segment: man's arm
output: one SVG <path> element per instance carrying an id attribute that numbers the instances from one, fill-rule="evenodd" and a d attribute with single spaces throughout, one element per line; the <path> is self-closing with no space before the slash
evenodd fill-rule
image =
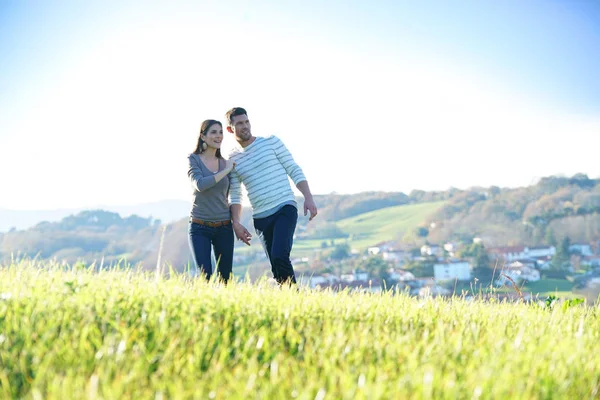
<path id="1" fill-rule="evenodd" d="M 230 208 L 234 232 L 238 240 L 243 241 L 245 244 L 250 245 L 250 241 L 252 236 L 249 232 L 241 223 L 242 205 L 240 204 L 231 204 Z"/>
<path id="2" fill-rule="evenodd" d="M 270 139 L 274 141 L 274 151 L 276 156 L 290 178 L 291 178 L 295 185 L 304 180 L 306 180 L 302 170 L 294 160 L 291 154 L 287 148 L 281 140 L 275 136 Z"/>
<path id="3" fill-rule="evenodd" d="M 231 171 L 229 178 L 230 184 L 230 210 L 233 228 L 237 239 L 242 241 L 249 246 L 252 235 L 248 231 L 241 223 L 242 206 L 241 201 L 241 182 L 237 172 L 235 169 Z"/>
<path id="4" fill-rule="evenodd" d="M 275 153 L 280 162 L 296 186 L 303 195 L 305 199 L 304 206 L 304 214 L 306 217 L 307 211 L 310 211 L 310 216 L 309 221 L 313 219 L 317 214 L 317 207 L 315 203 L 307 181 L 301 169 L 294 160 L 291 154 L 282 141 L 276 137 L 272 139 L 276 141 L 275 148 Z"/>
<path id="5" fill-rule="evenodd" d="M 307 180 L 304 180 L 297 183 L 296 186 L 303 195 L 305 200 L 304 203 L 304 215 L 306 216 L 308 210 L 310 213 L 309 221 L 313 219 L 318 213 L 316 204 L 314 200 L 313 196 L 310 190 Z"/>

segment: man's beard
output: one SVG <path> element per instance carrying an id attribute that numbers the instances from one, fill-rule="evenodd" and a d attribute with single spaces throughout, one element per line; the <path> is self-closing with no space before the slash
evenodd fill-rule
<path id="1" fill-rule="evenodd" d="M 248 140 L 251 136 L 251 134 L 249 130 L 244 130 L 243 132 L 242 130 L 240 137 L 244 140 Z"/>

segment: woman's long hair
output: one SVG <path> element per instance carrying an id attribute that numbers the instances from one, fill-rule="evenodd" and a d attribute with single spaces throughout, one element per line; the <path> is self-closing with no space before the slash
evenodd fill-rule
<path id="1" fill-rule="evenodd" d="M 222 123 L 219 121 L 210 119 L 204 121 L 201 125 L 197 145 L 194 154 L 201 154 L 204 150 L 202 146 L 205 143 L 202 139 L 202 135 L 206 135 L 209 130 L 214 124 L 218 124 L 222 129 Z M 220 149 L 216 149 L 216 158 L 222 158 L 221 151 Z"/>

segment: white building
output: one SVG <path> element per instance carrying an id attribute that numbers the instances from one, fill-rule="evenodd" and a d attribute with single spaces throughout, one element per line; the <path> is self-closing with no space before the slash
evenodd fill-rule
<path id="1" fill-rule="evenodd" d="M 469 280 L 471 277 L 471 266 L 469 262 L 463 261 L 450 261 L 448 262 L 442 262 L 434 264 L 433 268 L 434 270 L 434 278 L 438 281 L 459 279 L 457 280 Z"/>
<path id="2" fill-rule="evenodd" d="M 400 269 L 390 269 L 389 273 L 389 277 L 391 280 L 398 281 L 408 281 L 415 280 L 415 276 L 411 272 Z"/>
<path id="3" fill-rule="evenodd" d="M 544 257 L 553 256 L 556 252 L 556 248 L 553 246 L 540 246 L 536 247 L 518 246 L 511 246 L 507 247 L 498 247 L 489 249 L 490 254 L 503 259 L 507 262 L 510 262 L 521 259 Z"/>
<path id="4" fill-rule="evenodd" d="M 372 247 L 369 247 L 367 250 L 369 255 L 376 255 L 380 253 L 381 252 L 381 248 L 376 246 Z"/>
<path id="5" fill-rule="evenodd" d="M 339 283 L 340 279 L 335 275 L 327 273 L 322 275 L 303 275 L 299 277 L 299 283 L 307 285 L 311 288 L 314 288 L 318 286 L 329 286 L 334 284 Z"/>
<path id="6" fill-rule="evenodd" d="M 450 257 L 454 257 L 458 247 L 456 243 L 450 242 L 443 244 L 443 249 L 447 252 Z"/>
<path id="7" fill-rule="evenodd" d="M 367 281 L 369 280 L 369 276 L 368 272 L 361 270 L 354 270 L 352 273 L 348 274 L 343 274 L 340 276 L 340 280 L 344 282 L 366 281 Z"/>
<path id="8" fill-rule="evenodd" d="M 411 257 L 411 253 L 409 252 L 397 250 L 398 251 L 384 251 L 382 254 L 384 260 L 388 261 L 392 261 L 398 263 L 402 263 L 408 260 L 410 260 Z"/>
<path id="9" fill-rule="evenodd" d="M 426 255 L 430 256 L 434 255 L 435 256 L 439 256 L 443 255 L 443 251 L 441 247 L 437 245 L 425 245 L 421 247 L 420 252 L 421 250 L 421 255 L 426 256 Z"/>
<path id="10" fill-rule="evenodd" d="M 527 255 L 527 257 L 543 257 L 554 256 L 556 253 L 556 248 L 553 246 L 540 246 L 536 247 L 525 247 L 525 251 Z"/>
<path id="11" fill-rule="evenodd" d="M 532 267 L 523 264 L 517 261 L 512 263 L 503 269 L 502 270 L 500 275 L 496 282 L 499 285 L 508 284 L 509 282 L 508 277 L 514 281 L 518 283 L 524 281 L 534 282 L 540 280 L 540 271 Z"/>

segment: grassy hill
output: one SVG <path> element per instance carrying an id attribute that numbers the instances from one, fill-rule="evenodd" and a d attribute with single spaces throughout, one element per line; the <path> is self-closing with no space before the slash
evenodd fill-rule
<path id="1" fill-rule="evenodd" d="M 0 398 L 74 398 L 137 399 L 146 398 L 296 398 L 300 399 L 479 398 L 507 399 L 518 398 L 596 398 L 599 390 L 600 342 L 596 339 L 600 326 L 597 310 L 580 306 L 545 308 L 534 305 L 435 299 L 416 300 L 403 295 L 283 290 L 238 282 L 224 288 L 178 277 L 156 280 L 154 275 L 128 271 L 107 271 L 96 273 L 80 268 L 70 270 L 51 265 L 0 265 Z"/>
<path id="2" fill-rule="evenodd" d="M 337 224 L 343 231 L 348 233 L 353 237 L 360 238 L 351 241 L 352 246 L 362 250 L 369 246 L 385 241 L 401 239 L 405 234 L 411 232 L 426 221 L 435 212 L 446 203 L 443 201 L 436 202 L 398 206 L 385 208 L 338 221 Z"/>
<path id="3" fill-rule="evenodd" d="M 333 244 L 346 243 L 352 248 L 362 251 L 381 242 L 393 240 L 400 240 L 404 235 L 413 231 L 425 221 L 431 215 L 444 205 L 443 201 L 429 203 L 404 205 L 383 208 L 336 221 L 335 225 L 350 237 L 346 238 L 325 237 L 318 239 L 299 239 L 294 242 L 293 257 L 308 256 L 321 249 L 324 242 L 329 246 Z"/>

